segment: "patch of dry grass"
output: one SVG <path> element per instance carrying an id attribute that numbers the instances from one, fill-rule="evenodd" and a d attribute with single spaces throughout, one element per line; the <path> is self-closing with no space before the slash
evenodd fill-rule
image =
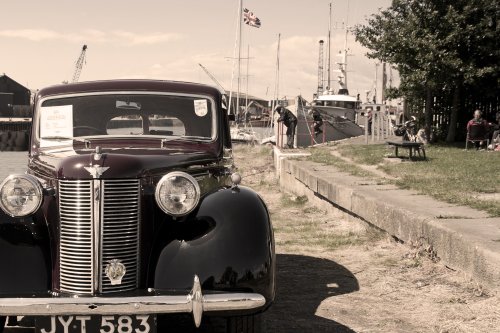
<path id="1" fill-rule="evenodd" d="M 391 163 L 384 159 L 387 148 L 385 144 L 372 144 L 368 145 L 341 145 L 336 148 L 341 154 L 353 160 L 356 164 L 369 165 L 378 165 L 378 169 L 395 178 L 392 182 L 400 188 L 415 190 L 420 193 L 428 195 L 445 202 L 467 206 L 488 212 L 491 216 L 496 217 L 500 216 L 500 200 L 495 200 L 495 194 L 500 192 L 500 155 L 496 152 L 477 151 L 473 150 L 466 151 L 461 147 L 446 145 L 433 145 L 426 148 L 428 160 L 411 162 Z M 346 164 L 334 162 L 332 164 L 355 175 L 365 177 L 374 177 L 361 173 L 344 161 Z M 316 158 L 320 163 L 322 158 L 326 160 L 327 152 L 316 153 Z"/>

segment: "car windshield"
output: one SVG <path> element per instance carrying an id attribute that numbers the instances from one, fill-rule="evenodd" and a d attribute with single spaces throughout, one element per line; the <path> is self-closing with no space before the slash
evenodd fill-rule
<path id="1" fill-rule="evenodd" d="M 103 136 L 115 137 L 144 136 L 178 137 L 208 140 L 215 138 L 215 118 L 212 100 L 206 97 L 183 95 L 179 96 L 158 94 L 112 94 L 84 95 L 47 99 L 43 101 L 39 109 L 39 136 L 42 141 L 47 141 L 67 140 L 80 137 Z M 52 145 L 46 142 L 44 145 Z"/>

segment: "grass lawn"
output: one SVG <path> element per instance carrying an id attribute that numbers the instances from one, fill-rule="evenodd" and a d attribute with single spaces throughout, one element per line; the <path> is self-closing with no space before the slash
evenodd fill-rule
<path id="1" fill-rule="evenodd" d="M 386 144 L 373 144 L 369 145 L 340 145 L 336 147 L 342 155 L 351 159 L 357 164 L 366 165 L 377 165 L 377 168 L 396 179 L 387 181 L 395 184 L 400 188 L 416 190 L 420 193 L 429 195 L 439 200 L 456 204 L 464 205 L 488 212 L 492 216 L 500 217 L 500 153 L 471 150 L 465 151 L 463 146 L 442 145 L 438 144 L 426 147 L 428 161 L 405 161 L 398 163 L 388 161 L 385 157 L 391 154 L 392 150 L 388 150 Z M 346 162 L 331 155 L 328 148 L 318 148 L 313 150 L 312 160 L 338 166 L 345 170 L 352 170 L 345 167 Z M 354 173 L 360 176 L 368 176 L 355 167 Z"/>

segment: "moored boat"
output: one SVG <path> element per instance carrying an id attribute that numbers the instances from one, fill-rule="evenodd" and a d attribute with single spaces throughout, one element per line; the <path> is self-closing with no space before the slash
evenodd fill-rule
<path id="1" fill-rule="evenodd" d="M 351 96 L 347 87 L 347 54 L 348 56 L 347 40 L 348 32 L 347 25 L 344 25 L 345 31 L 345 43 L 342 51 L 337 55 L 342 59 L 337 63 L 338 67 L 336 71 L 338 73 L 337 80 L 338 88 L 336 92 L 331 87 L 330 59 L 331 47 L 330 39 L 331 29 L 331 3 L 330 5 L 330 28 L 328 34 L 328 50 L 327 71 L 328 77 L 326 89 L 323 89 L 323 75 L 322 66 L 321 64 L 318 70 L 319 75 L 318 80 L 318 91 L 313 97 L 312 107 L 320 113 L 323 119 L 325 127 L 332 126 L 332 130 L 335 129 L 335 134 L 333 140 L 338 140 L 353 136 L 361 135 L 363 132 L 362 128 L 356 125 L 356 116 L 361 103 L 359 96 Z M 322 64 L 322 54 L 323 41 L 320 41 L 320 58 L 319 63 Z"/>
<path id="2" fill-rule="evenodd" d="M 354 122 L 356 117 L 356 113 L 360 102 L 357 97 L 351 96 L 347 94 L 334 94 L 331 90 L 321 95 L 317 96 L 314 100 L 314 108 L 323 111 L 321 112 L 332 116 L 341 117 L 348 120 Z"/>
<path id="3" fill-rule="evenodd" d="M 350 111 L 354 111 L 353 117 L 356 111 L 353 107 L 352 109 L 339 107 L 324 107 L 316 105 L 309 105 L 304 101 L 297 103 L 297 115 L 298 121 L 296 135 L 296 143 L 297 147 L 305 147 L 332 141 L 336 141 L 364 134 L 364 130 L 345 114 L 351 115 Z M 312 117 L 308 112 L 312 109 L 317 110 L 321 116 L 323 123 L 321 127 L 321 132 L 315 135 L 313 128 L 314 121 Z"/>

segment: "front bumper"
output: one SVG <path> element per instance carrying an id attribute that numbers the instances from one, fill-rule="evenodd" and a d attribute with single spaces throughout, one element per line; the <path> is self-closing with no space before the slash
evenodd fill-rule
<path id="1" fill-rule="evenodd" d="M 55 298 L 0 298 L 0 316 L 22 316 L 69 315 L 107 315 L 165 313 L 192 313 L 195 324 L 199 328 L 203 312 L 210 312 L 238 310 L 249 310 L 261 307 L 265 304 L 265 299 L 262 295 L 253 293 L 224 293 L 203 295 L 198 277 L 195 275 L 192 291 L 187 295 L 165 296 L 111 297 L 81 297 Z"/>

